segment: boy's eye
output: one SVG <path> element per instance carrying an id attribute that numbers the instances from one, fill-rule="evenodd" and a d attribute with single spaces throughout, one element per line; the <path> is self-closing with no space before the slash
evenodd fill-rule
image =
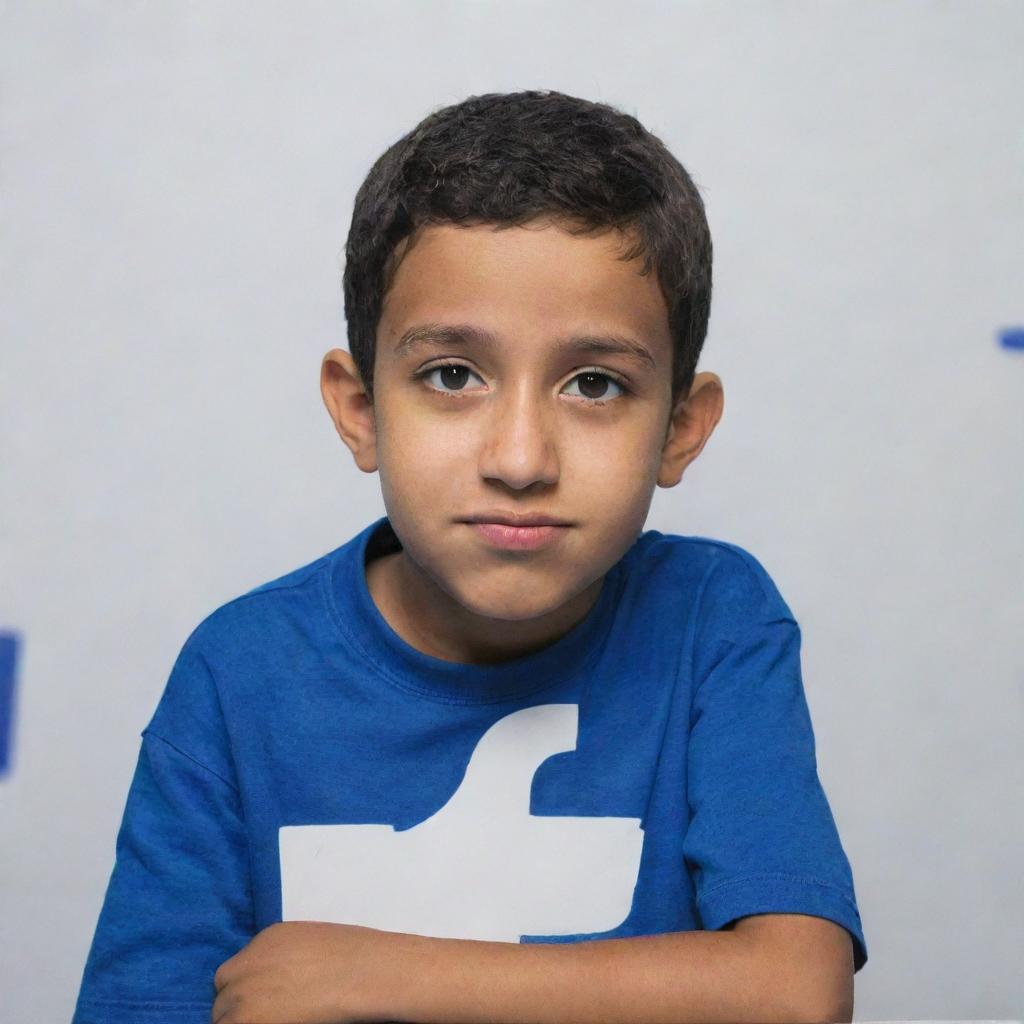
<path id="1" fill-rule="evenodd" d="M 576 375 L 569 383 L 570 387 L 578 381 L 582 382 L 579 386 L 582 397 L 589 399 L 598 404 L 602 404 L 609 399 L 620 397 L 626 393 L 625 387 L 607 374 L 597 371 L 584 371 Z M 608 395 L 608 385 L 619 389 L 619 395 L 614 394 Z"/>
<path id="2" fill-rule="evenodd" d="M 416 375 L 428 380 L 436 374 L 440 374 L 440 386 L 435 386 L 434 390 L 449 391 L 460 391 L 465 389 L 467 375 L 479 377 L 463 364 L 448 363 L 435 365 Z"/>
<path id="3" fill-rule="evenodd" d="M 588 370 L 578 373 L 569 383 L 570 387 L 579 382 L 578 396 L 588 400 L 588 404 L 603 404 L 610 399 L 620 397 L 628 392 L 625 386 L 605 372 L 596 370 Z M 431 386 L 442 394 L 452 394 L 465 389 L 468 374 L 481 379 L 469 367 L 458 363 L 436 364 L 414 376 L 428 380 L 436 374 L 440 375 L 440 386 Z M 608 395 L 608 385 L 619 389 L 619 394 Z"/>

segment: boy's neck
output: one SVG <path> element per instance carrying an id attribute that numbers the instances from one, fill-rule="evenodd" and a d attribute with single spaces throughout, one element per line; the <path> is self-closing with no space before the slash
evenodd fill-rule
<path id="1" fill-rule="evenodd" d="M 587 615 L 600 595 L 603 577 L 556 611 L 539 619 L 513 622 L 480 617 L 468 611 L 418 569 L 412 566 L 404 550 L 375 557 L 366 563 L 365 572 L 368 589 L 376 607 L 391 629 L 408 644 L 423 653 L 439 659 L 466 664 L 488 665 L 528 655 L 556 642 Z"/>

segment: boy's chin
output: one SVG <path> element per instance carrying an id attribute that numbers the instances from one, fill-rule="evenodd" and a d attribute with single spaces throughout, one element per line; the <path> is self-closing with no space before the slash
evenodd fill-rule
<path id="1" fill-rule="evenodd" d="M 536 594 L 519 598 L 511 597 L 506 594 L 464 596 L 460 595 L 456 598 L 466 612 L 479 617 L 512 624 L 538 620 L 554 613 L 565 604 L 565 600 L 551 599 L 546 600 Z"/>
<path id="2" fill-rule="evenodd" d="M 464 579 L 455 591 L 448 591 L 467 613 L 491 620 L 515 624 L 540 620 L 567 611 L 566 606 L 575 598 L 580 598 L 580 591 L 572 589 L 569 581 L 562 577 L 557 581 L 548 581 L 534 574 L 532 579 L 525 581 L 521 589 L 508 580 L 496 580 L 474 587 L 467 587 Z"/>

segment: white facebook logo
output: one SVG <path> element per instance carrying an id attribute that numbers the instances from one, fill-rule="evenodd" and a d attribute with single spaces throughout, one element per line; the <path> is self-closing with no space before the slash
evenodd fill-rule
<path id="1" fill-rule="evenodd" d="M 287 826 L 279 829 L 283 920 L 329 921 L 429 936 L 518 942 L 520 936 L 595 933 L 613 930 L 628 917 L 639 870 L 643 838 L 639 817 L 534 816 L 529 813 L 531 787 L 536 768 L 551 755 L 576 748 L 579 705 L 562 703 L 533 706 L 513 713 L 493 724 L 474 750 L 461 785 L 443 807 L 416 827 L 396 832 L 391 825 L 343 824 Z"/>

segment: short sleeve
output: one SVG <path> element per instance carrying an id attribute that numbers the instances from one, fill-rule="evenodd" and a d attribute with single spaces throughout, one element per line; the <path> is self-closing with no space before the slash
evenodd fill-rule
<path id="1" fill-rule="evenodd" d="M 695 887 L 698 911 L 705 930 L 718 930 L 739 917 L 763 913 L 798 913 L 830 919 L 846 929 L 853 940 L 855 973 L 867 962 L 867 951 L 854 893 L 852 873 L 817 772 L 814 735 L 800 672 L 800 629 L 764 571 L 755 563 L 752 570 L 761 595 L 755 600 L 738 587 L 728 597 L 725 625 L 705 629 L 703 649 L 696 652 L 687 767 L 690 821 L 684 843 L 684 857 Z"/>
<path id="2" fill-rule="evenodd" d="M 213 978 L 217 968 L 249 942 L 254 934 L 248 851 L 238 792 L 231 778 L 209 768 L 180 746 L 157 733 L 152 722 L 145 730 L 116 843 L 115 861 L 84 971 L 72 1024 L 208 1024 L 216 993 Z M 168 721 L 175 704 L 193 689 L 211 685 L 201 658 L 186 649 L 177 661 L 154 722 Z"/>

